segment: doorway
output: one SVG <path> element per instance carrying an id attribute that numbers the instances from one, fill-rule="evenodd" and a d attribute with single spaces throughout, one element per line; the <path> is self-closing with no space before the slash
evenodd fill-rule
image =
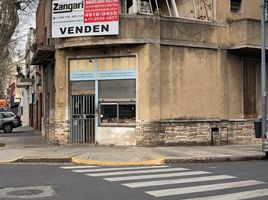
<path id="1" fill-rule="evenodd" d="M 94 143 L 95 141 L 95 97 L 94 93 L 89 95 L 72 95 L 71 98 L 71 129 L 70 142 L 73 143 Z"/>
<path id="2" fill-rule="evenodd" d="M 250 61 L 246 60 L 245 62 L 244 60 L 243 73 L 243 99 L 244 105 L 243 103 L 244 117 L 247 118 L 253 118 L 257 117 L 257 86 L 256 82 L 257 78 L 257 69 L 258 63 L 253 61 Z"/>

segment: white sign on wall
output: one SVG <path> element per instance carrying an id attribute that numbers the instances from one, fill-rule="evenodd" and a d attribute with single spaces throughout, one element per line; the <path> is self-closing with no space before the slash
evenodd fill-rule
<path id="1" fill-rule="evenodd" d="M 55 38 L 69 37 L 86 36 L 113 35 L 119 34 L 119 5 L 118 0 L 52 0 L 52 37 Z"/>

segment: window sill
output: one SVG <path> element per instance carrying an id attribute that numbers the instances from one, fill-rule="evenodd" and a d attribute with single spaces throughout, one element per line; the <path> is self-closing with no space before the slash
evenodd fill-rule
<path id="1" fill-rule="evenodd" d="M 135 128 L 136 126 L 136 124 L 114 124 L 110 123 L 112 124 L 99 124 L 99 127 L 131 127 Z"/>

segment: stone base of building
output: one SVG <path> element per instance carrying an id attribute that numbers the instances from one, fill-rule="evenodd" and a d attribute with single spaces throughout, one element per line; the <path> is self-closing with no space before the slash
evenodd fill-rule
<path id="1" fill-rule="evenodd" d="M 136 142 L 137 146 L 160 146 L 183 145 L 215 145 L 238 144 L 261 144 L 261 139 L 255 139 L 254 122 L 251 120 L 163 120 L 161 121 L 141 121 L 137 123 L 136 130 Z M 65 144 L 69 143 L 70 124 L 69 121 L 58 121 L 42 118 L 42 136 L 48 141 L 55 144 Z"/>
<path id="2" fill-rule="evenodd" d="M 43 118 L 42 121 L 43 126 L 42 127 L 42 136 L 48 141 L 54 144 L 65 144 L 69 143 L 69 132 L 70 128 L 69 125 L 69 121 L 56 121 L 52 119 Z"/>
<path id="3" fill-rule="evenodd" d="M 251 120 L 164 120 L 160 121 L 141 121 L 137 124 L 136 131 L 136 140 L 138 146 L 157 146 L 180 145 L 214 145 L 237 144 L 261 144 L 261 140 L 255 138 L 254 126 L 254 122 Z"/>

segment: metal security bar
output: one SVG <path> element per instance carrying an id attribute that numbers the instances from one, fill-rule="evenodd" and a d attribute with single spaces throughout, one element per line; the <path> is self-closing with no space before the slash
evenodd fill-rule
<path id="1" fill-rule="evenodd" d="M 73 143 L 94 143 L 95 139 L 95 96 L 93 95 L 76 95 L 71 97 L 71 127 L 70 142 Z"/>

